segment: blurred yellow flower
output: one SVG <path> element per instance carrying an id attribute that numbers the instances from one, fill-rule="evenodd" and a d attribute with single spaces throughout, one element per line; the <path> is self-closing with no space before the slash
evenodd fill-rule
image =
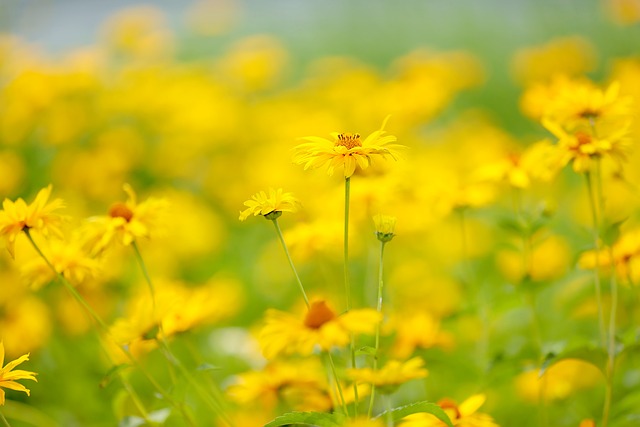
<path id="1" fill-rule="evenodd" d="M 0 213 L 0 235 L 4 236 L 7 240 L 7 248 L 12 257 L 15 257 L 14 251 L 15 241 L 18 235 L 24 230 L 36 230 L 41 232 L 45 235 L 52 234 L 62 237 L 62 233 L 59 227 L 62 219 L 59 215 L 52 212 L 65 206 L 63 201 L 58 199 L 48 202 L 53 187 L 51 185 L 40 190 L 32 203 L 28 205 L 21 197 L 14 202 L 6 198 L 3 203 L 3 209 Z"/>
<path id="2" fill-rule="evenodd" d="M 487 397 L 483 394 L 476 394 L 467 399 L 459 405 L 455 401 L 448 399 L 444 399 L 438 402 L 438 405 L 446 412 L 454 426 L 459 427 L 500 427 L 495 422 L 492 417 L 486 414 L 477 412 L 484 403 Z M 420 413 L 411 415 L 405 418 L 399 427 L 445 427 L 444 423 L 431 414 Z"/>
<path id="3" fill-rule="evenodd" d="M 251 371 L 238 375 L 236 382 L 227 389 L 227 393 L 233 401 L 245 405 L 259 402 L 263 407 L 271 409 L 277 408 L 280 403 L 285 402 L 295 410 L 304 411 L 323 411 L 331 409 L 332 405 L 324 369 L 317 359 L 307 359 L 288 362 L 282 361 L 272 361 L 259 371 Z"/>
<path id="4" fill-rule="evenodd" d="M 293 354 L 310 355 L 317 348 L 327 351 L 334 347 L 343 347 L 350 343 L 350 334 L 374 334 L 376 325 L 381 321 L 381 315 L 375 309 L 354 309 L 339 315 L 330 308 L 325 300 L 317 300 L 312 302 L 305 316 L 301 319 L 291 314 L 271 309 L 266 312 L 265 324 L 260 332 L 259 339 L 263 354 L 267 359 L 271 359 L 280 354 Z"/>
<path id="5" fill-rule="evenodd" d="M 344 425 L 344 427 L 384 427 L 384 422 L 380 419 L 369 419 L 360 417 L 355 419 L 347 421 Z"/>
<path id="6" fill-rule="evenodd" d="M 596 252 L 592 250 L 582 253 L 577 264 L 584 269 L 593 269 L 597 267 L 604 268 L 609 267 L 613 263 L 620 278 L 630 281 L 634 283 L 637 278 L 640 271 L 636 268 L 640 259 L 640 229 L 623 232 L 616 242 L 609 248 L 600 249 L 597 254 L 598 266 L 596 263 Z"/>
<path id="7" fill-rule="evenodd" d="M 640 22 L 640 0 L 605 0 L 605 4 L 612 19 L 617 23 L 621 25 L 631 25 Z"/>
<path id="8" fill-rule="evenodd" d="M 15 367 L 25 361 L 29 360 L 29 354 L 26 354 L 4 365 L 5 354 L 4 343 L 0 341 L 0 405 L 5 405 L 5 392 L 3 388 L 24 392 L 28 395 L 30 395 L 30 390 L 15 381 L 25 379 L 37 381 L 35 372 L 20 370 L 14 370 Z"/>
<path id="9" fill-rule="evenodd" d="M 294 197 L 292 193 L 284 193 L 280 187 L 276 190 L 270 187 L 268 196 L 263 190 L 255 194 L 248 200 L 243 203 L 248 208 L 240 212 L 239 220 L 243 221 L 252 214 L 255 216 L 261 215 L 268 219 L 275 219 L 280 216 L 282 212 L 296 212 L 299 207 L 300 203 L 298 199 Z"/>
<path id="10" fill-rule="evenodd" d="M 538 370 L 530 370 L 522 373 L 516 377 L 515 382 L 516 389 L 519 395 L 524 399 L 531 402 L 537 402 L 541 397 L 544 401 L 559 400 L 566 399 L 578 390 L 585 389 L 595 386 L 598 382 L 602 381 L 602 373 L 595 367 L 589 363 L 573 359 L 568 359 L 561 361 L 547 369 L 544 375 L 540 376 Z"/>
<path id="11" fill-rule="evenodd" d="M 311 136 L 300 138 L 308 142 L 299 145 L 294 148 L 295 152 L 293 158 L 294 163 L 304 165 L 304 169 L 317 168 L 328 165 L 327 173 L 331 176 L 336 168 L 343 167 L 345 179 L 351 177 L 358 166 L 364 170 L 372 164 L 374 159 L 390 157 L 397 161 L 399 154 L 399 150 L 405 146 L 393 144 L 398 139 L 392 135 L 386 135 L 384 128 L 389 117 L 384 120 L 381 128 L 368 136 L 362 141 L 359 133 L 332 133 L 333 140 L 320 137 Z"/>
<path id="12" fill-rule="evenodd" d="M 90 218 L 89 238 L 92 254 L 102 253 L 113 241 L 118 241 L 126 246 L 140 238 L 149 238 L 153 233 L 157 233 L 161 229 L 162 217 L 168 205 L 166 199 L 150 198 L 138 204 L 135 192 L 129 184 L 125 184 L 123 188 L 129 198 L 124 202 L 116 202 L 109 209 L 107 216 L 95 217 Z"/>
<path id="13" fill-rule="evenodd" d="M 373 384 L 383 393 L 389 393 L 394 391 L 400 385 L 414 379 L 424 378 L 428 375 L 428 371 L 424 367 L 424 360 L 419 357 L 415 357 L 404 362 L 397 360 L 390 360 L 381 368 L 376 370 L 368 368 L 352 369 L 347 370 L 348 377 L 357 383 L 362 383 Z"/>
<path id="14" fill-rule="evenodd" d="M 417 348 L 424 349 L 435 347 L 440 347 L 449 348 L 455 343 L 452 334 L 445 332 L 441 330 L 440 323 L 433 315 L 428 312 L 420 310 L 413 313 L 408 313 L 400 312 L 391 317 L 389 324 L 389 329 L 396 332 L 395 341 L 391 351 L 394 357 L 403 359 L 409 357 Z"/>
<path id="15" fill-rule="evenodd" d="M 47 243 L 47 245 L 41 248 L 46 255 L 48 260 L 55 267 L 55 273 L 43 258 L 37 257 L 23 263 L 21 267 L 22 274 L 33 289 L 38 289 L 56 278 L 56 272 L 62 275 L 71 283 L 75 285 L 81 284 L 84 280 L 98 275 L 101 265 L 100 261 L 90 256 L 83 247 L 83 242 L 76 239 L 70 241 L 52 240 Z"/>
<path id="16" fill-rule="evenodd" d="M 596 424 L 594 420 L 592 419 L 586 419 L 581 421 L 579 427 L 596 427 Z"/>

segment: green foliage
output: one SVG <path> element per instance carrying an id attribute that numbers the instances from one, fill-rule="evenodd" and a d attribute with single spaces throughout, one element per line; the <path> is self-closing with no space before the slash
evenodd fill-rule
<path id="1" fill-rule="evenodd" d="M 450 427 L 454 427 L 450 419 L 441 407 L 431 402 L 423 401 L 392 409 L 392 410 L 384 412 L 377 417 L 384 419 L 390 413 L 394 421 L 400 420 L 410 415 L 418 413 L 428 413 L 433 415 Z"/>

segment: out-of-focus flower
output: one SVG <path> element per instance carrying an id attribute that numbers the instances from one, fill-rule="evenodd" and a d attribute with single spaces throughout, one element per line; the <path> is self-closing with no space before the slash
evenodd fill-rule
<path id="1" fill-rule="evenodd" d="M 303 411 L 323 411 L 331 409 L 332 405 L 324 370 L 317 359 L 308 359 L 289 362 L 272 361 L 261 370 L 248 372 L 238 375 L 237 382 L 226 390 L 232 400 L 240 404 L 245 405 L 259 402 L 265 408 L 274 409 L 283 401 L 296 410 Z"/>
<path id="2" fill-rule="evenodd" d="M 592 419 L 586 419 L 581 421 L 579 427 L 596 427 L 596 424 L 594 420 Z"/>
<path id="3" fill-rule="evenodd" d="M 309 355 L 317 348 L 328 351 L 335 347 L 342 347 L 348 344 L 351 334 L 374 334 L 376 325 L 381 321 L 381 315 L 375 309 L 354 309 L 339 315 L 332 310 L 324 299 L 312 302 L 306 314 L 302 319 L 291 314 L 271 309 L 266 312 L 265 324 L 260 332 L 259 339 L 263 353 L 267 359 L 271 359 L 280 354 L 294 354 Z"/>
<path id="4" fill-rule="evenodd" d="M 29 284 L 34 289 L 38 289 L 44 285 L 54 280 L 57 272 L 67 279 L 71 283 L 75 285 L 81 284 L 86 279 L 97 276 L 100 270 L 101 264 L 99 260 L 89 256 L 84 247 L 84 242 L 75 239 L 70 241 L 50 240 L 46 247 L 41 248 L 45 253 L 49 262 L 55 267 L 55 273 L 42 257 L 37 257 L 24 263 L 21 267 L 23 275 Z"/>
<path id="5" fill-rule="evenodd" d="M 376 236 L 380 241 L 385 242 L 391 241 L 395 235 L 395 227 L 398 218 L 381 214 L 378 214 L 373 217 L 375 228 L 375 232 Z"/>
<path id="6" fill-rule="evenodd" d="M 382 393 L 390 393 L 396 390 L 398 386 L 411 380 L 423 378 L 427 376 L 428 372 L 424 367 L 424 359 L 415 357 L 404 362 L 397 360 L 389 360 L 383 367 L 376 370 L 368 368 L 350 369 L 347 372 L 348 377 L 357 383 L 366 383 L 375 385 Z"/>
<path id="7" fill-rule="evenodd" d="M 37 381 L 35 372 L 20 370 L 14 370 L 14 368 L 25 361 L 29 360 L 29 354 L 26 354 L 4 365 L 5 353 L 4 343 L 0 341 L 0 405 L 5 405 L 5 392 L 3 388 L 24 392 L 28 395 L 30 395 L 30 390 L 16 381 L 25 379 Z"/>
<path id="8" fill-rule="evenodd" d="M 454 401 L 449 399 L 443 399 L 437 403 L 446 413 L 454 426 L 459 427 L 499 427 L 490 415 L 477 412 L 484 403 L 487 397 L 483 394 L 477 394 L 468 398 L 459 405 Z M 443 427 L 447 424 L 445 424 L 434 416 L 430 414 L 420 413 L 411 415 L 405 418 L 399 427 Z"/>
<path id="9" fill-rule="evenodd" d="M 599 250 L 597 254 L 594 250 L 584 252 L 579 259 L 578 264 L 581 268 L 588 269 L 593 269 L 597 267 L 604 268 L 609 268 L 613 262 L 618 276 L 623 280 L 635 283 L 640 273 L 639 267 L 640 259 L 640 230 L 636 229 L 624 232 L 610 248 L 606 248 Z"/>
<path id="10" fill-rule="evenodd" d="M 32 293 L 8 298 L 4 295 L 0 309 L 0 330 L 2 334 L 3 340 L 14 355 L 35 351 L 46 345 L 51 335 L 54 323 L 49 308 L 50 304 L 44 302 Z M 2 281 L 8 278 L 2 275 Z M 18 278 L 13 278 L 13 281 L 18 282 Z"/>
<path id="11" fill-rule="evenodd" d="M 166 199 L 150 198 L 138 204 L 136 195 L 133 189 L 128 183 L 123 187 L 129 198 L 124 202 L 116 202 L 109 209 L 108 216 L 94 217 L 90 218 L 89 240 L 92 254 L 98 254 L 105 250 L 113 241 L 117 241 L 124 245 L 129 245 L 134 241 L 141 238 L 148 238 L 154 233 L 158 233 L 161 228 L 163 215 L 168 205 Z"/>
<path id="12" fill-rule="evenodd" d="M 409 357 L 417 348 L 424 349 L 435 347 L 441 347 L 448 348 L 453 345 L 453 336 L 449 333 L 442 331 L 440 326 L 440 322 L 432 315 L 427 312 L 421 311 L 407 314 L 403 313 L 398 313 L 391 317 L 388 328 L 396 333 L 394 344 L 391 351 L 394 357 L 401 359 Z"/>
<path id="13" fill-rule="evenodd" d="M 63 201 L 58 199 L 48 202 L 53 187 L 51 185 L 39 191 L 36 197 L 32 203 L 28 205 L 21 197 L 14 202 L 6 198 L 3 203 L 3 209 L 0 213 L 0 235 L 4 236 L 7 240 L 7 248 L 12 257 L 14 257 L 15 240 L 20 233 L 25 230 L 35 230 L 47 235 L 50 233 L 62 238 L 62 233 L 59 227 L 62 219 L 60 215 L 53 213 L 56 210 L 65 207 Z"/>
<path id="14" fill-rule="evenodd" d="M 349 420 L 344 424 L 344 427 L 384 427 L 384 423 L 382 419 L 378 418 L 373 419 L 369 419 L 361 417 L 355 419 Z"/>
<path id="15" fill-rule="evenodd" d="M 570 76 L 580 75 L 593 70 L 595 63 L 595 49 L 588 41 L 581 37 L 571 36 L 552 40 L 542 45 L 526 48 L 517 52 L 512 62 L 513 73 L 518 81 L 525 84 L 530 84 L 534 82 L 545 81 L 554 76 L 560 74 Z"/>
<path id="16" fill-rule="evenodd" d="M 517 376 L 515 381 L 518 394 L 524 399 L 531 402 L 537 402 L 541 397 L 545 401 L 561 400 L 567 398 L 577 391 L 595 386 L 598 382 L 602 380 L 602 374 L 597 368 L 590 364 L 582 361 L 571 359 L 561 361 L 549 368 L 541 378 L 537 369 L 524 372 Z"/>
<path id="17" fill-rule="evenodd" d="M 300 138 L 308 142 L 295 146 L 295 153 L 293 159 L 294 163 L 304 165 L 304 169 L 328 166 L 327 172 L 331 176 L 335 169 L 343 166 L 345 179 L 351 177 L 354 173 L 357 167 L 364 170 L 369 167 L 376 158 L 390 158 L 397 160 L 400 154 L 399 150 L 405 147 L 395 143 L 398 139 L 392 135 L 386 135 L 384 128 L 389 117 L 387 117 L 379 130 L 372 133 L 362 141 L 359 133 L 332 133 L 333 140 L 311 136 Z"/>
<path id="18" fill-rule="evenodd" d="M 258 192 L 243 204 L 248 208 L 240 212 L 239 220 L 243 221 L 252 214 L 255 216 L 261 215 L 268 219 L 275 219 L 280 216 L 282 212 L 296 212 L 300 205 L 299 200 L 294 197 L 292 193 L 285 193 L 280 187 L 276 190 L 270 187 L 268 195 L 263 191 Z"/>
<path id="19" fill-rule="evenodd" d="M 531 236 L 531 247 L 525 248 L 521 239 L 514 240 L 512 248 L 500 250 L 497 254 L 496 261 L 500 269 L 508 280 L 514 283 L 520 283 L 525 276 L 536 282 L 554 279 L 562 276 L 569 268 L 570 258 L 570 248 L 566 241 L 556 235 L 543 238 L 539 236 Z M 523 257 L 523 251 L 527 251 L 527 257 Z"/>
<path id="20" fill-rule="evenodd" d="M 640 0 L 604 0 L 608 12 L 612 19 L 617 23 L 621 25 L 631 25 L 640 22 Z"/>

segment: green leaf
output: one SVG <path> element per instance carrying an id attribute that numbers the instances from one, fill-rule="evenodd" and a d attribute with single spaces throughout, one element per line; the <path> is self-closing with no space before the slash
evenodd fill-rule
<path id="1" fill-rule="evenodd" d="M 454 427 L 448 416 L 441 407 L 436 404 L 431 402 L 423 401 L 396 408 L 382 413 L 376 417 L 384 419 L 388 413 L 391 413 L 393 420 L 398 421 L 409 415 L 417 413 L 428 413 L 436 417 L 450 427 Z"/>
<path id="2" fill-rule="evenodd" d="M 618 239 L 620 235 L 620 228 L 627 218 L 610 224 L 605 224 L 602 229 L 601 233 L 601 237 L 605 245 L 610 246 L 614 244 Z"/>
<path id="3" fill-rule="evenodd" d="M 198 366 L 196 368 L 197 371 L 203 371 L 220 370 L 221 368 L 217 366 L 205 362 Z"/>
<path id="4" fill-rule="evenodd" d="M 552 353 L 547 356 L 542 364 L 539 375 L 541 378 L 549 368 L 563 360 L 576 359 L 589 363 L 599 369 L 606 378 L 608 356 L 607 352 L 602 348 L 590 346 L 584 346 L 564 351 L 557 355 Z"/>
<path id="5" fill-rule="evenodd" d="M 363 346 L 356 351 L 356 355 L 363 355 L 370 356 L 375 358 L 376 356 L 376 350 L 374 347 L 368 346 Z"/>
<path id="6" fill-rule="evenodd" d="M 317 412 L 291 412 L 275 418 L 274 420 L 263 426 L 266 427 L 271 427 L 286 426 L 294 424 L 298 424 L 319 427 L 341 427 L 345 420 L 344 414 L 336 413 L 333 414 Z"/>

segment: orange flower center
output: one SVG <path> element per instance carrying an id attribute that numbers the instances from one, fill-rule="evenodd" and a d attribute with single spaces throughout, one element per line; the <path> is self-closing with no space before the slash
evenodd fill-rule
<path id="1" fill-rule="evenodd" d="M 335 143 L 336 146 L 343 146 L 347 148 L 347 149 L 351 149 L 355 147 L 362 147 L 362 144 L 360 140 L 360 134 L 356 133 L 355 134 L 349 133 L 342 133 L 338 135 L 338 139 Z"/>
<path id="2" fill-rule="evenodd" d="M 304 325 L 309 328 L 314 329 L 318 329 L 326 323 L 330 321 L 336 317 L 335 313 L 328 307 L 326 301 L 316 301 L 311 304 L 308 312 L 305 317 L 304 321 Z"/>
<path id="3" fill-rule="evenodd" d="M 117 202 L 111 206 L 108 212 L 110 216 L 114 218 L 119 218 L 117 217 L 124 218 L 128 223 L 132 219 L 133 215 L 133 211 L 125 204 L 121 202 Z"/>
<path id="4" fill-rule="evenodd" d="M 459 419 L 461 416 L 458 406 L 453 400 L 446 398 L 439 400 L 438 405 L 444 410 L 451 409 L 454 411 L 455 415 L 455 419 Z"/>

